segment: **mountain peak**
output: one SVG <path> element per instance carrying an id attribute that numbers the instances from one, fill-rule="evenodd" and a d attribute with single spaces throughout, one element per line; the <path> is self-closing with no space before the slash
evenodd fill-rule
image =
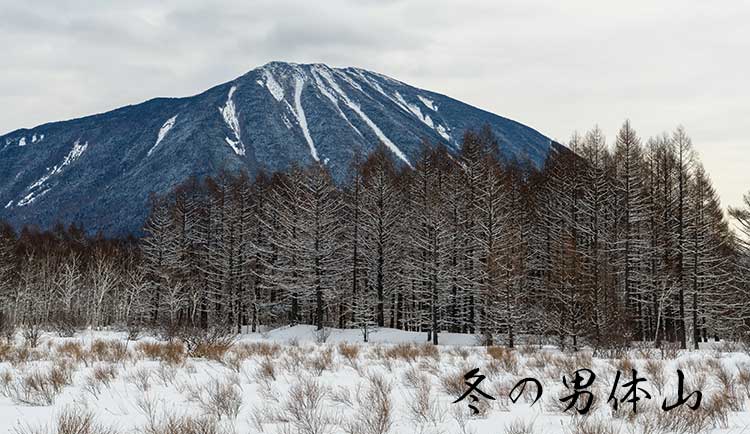
<path id="1" fill-rule="evenodd" d="M 423 142 L 446 145 L 451 152 L 458 152 L 464 131 L 488 125 L 497 137 L 504 156 L 542 165 L 550 151 L 550 140 L 533 129 L 434 92 L 420 89 L 378 73 L 355 67 L 335 68 L 322 63 L 303 64 L 275 61 L 259 67 L 234 80 L 187 98 L 159 98 L 97 115 L 61 122 L 54 122 L 0 136 L 0 218 L 19 224 L 35 224 L 45 228 L 56 222 L 81 223 L 88 229 L 116 235 L 138 229 L 145 217 L 150 192 L 163 193 L 190 176 L 212 175 L 223 168 L 250 172 L 286 170 L 292 164 L 320 163 L 326 166 L 338 182 L 345 182 L 352 158 L 359 153 L 369 153 L 382 142 L 398 165 L 413 166 Z"/>

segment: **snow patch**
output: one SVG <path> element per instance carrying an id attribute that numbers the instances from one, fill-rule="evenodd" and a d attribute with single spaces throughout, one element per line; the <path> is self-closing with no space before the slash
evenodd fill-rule
<path id="1" fill-rule="evenodd" d="M 300 77 L 295 77 L 295 93 L 294 97 L 295 103 L 295 108 L 294 113 L 302 130 L 304 136 L 309 146 L 311 155 L 316 161 L 320 161 L 318 155 L 317 150 L 310 134 L 301 101 L 301 96 L 304 85 L 304 80 Z"/>
<path id="2" fill-rule="evenodd" d="M 276 80 L 269 70 L 263 69 L 263 73 L 265 81 L 265 85 L 271 94 L 276 100 L 280 102 L 284 97 L 284 91 L 282 87 Z"/>
<path id="3" fill-rule="evenodd" d="M 451 142 L 451 137 L 446 128 L 442 125 L 438 124 L 436 125 L 428 114 L 422 112 L 418 105 L 407 102 L 399 92 L 395 92 L 395 96 L 400 106 L 405 107 L 426 125 L 434 130 L 447 141 Z M 429 108 L 437 111 L 431 100 L 424 101 L 423 97 L 418 95 L 417 97 Z"/>
<path id="4" fill-rule="evenodd" d="M 420 108 L 415 104 L 408 103 L 398 91 L 395 94 L 396 99 L 405 106 L 407 110 L 414 114 L 418 119 L 431 128 L 435 129 L 434 123 L 428 114 L 423 114 Z"/>
<path id="5" fill-rule="evenodd" d="M 360 117 L 373 131 L 380 140 L 395 154 L 410 167 L 413 168 L 406 156 L 382 131 L 361 109 L 359 105 L 350 100 L 348 96 L 338 85 L 331 74 L 326 69 L 319 69 L 319 73 L 328 83 L 331 87 L 342 99 L 347 106 L 360 116 Z"/>
<path id="6" fill-rule="evenodd" d="M 435 102 L 430 99 L 420 95 L 417 95 L 417 97 L 425 106 L 431 110 L 436 111 L 438 111 L 437 105 L 436 107 L 434 103 Z"/>
<path id="7" fill-rule="evenodd" d="M 347 72 L 339 70 L 335 70 L 335 71 L 337 75 L 351 86 L 361 92 L 364 92 L 361 86 L 350 77 Z"/>
<path id="8" fill-rule="evenodd" d="M 59 165 L 55 165 L 51 170 L 48 168 L 48 172 L 39 179 L 27 187 L 28 194 L 25 197 L 18 201 L 17 206 L 21 207 L 27 205 L 48 192 L 51 188 L 43 189 L 48 180 L 52 177 L 61 173 L 63 169 L 79 159 L 88 147 L 88 141 L 80 145 L 80 138 L 74 142 L 73 147 Z"/>
<path id="9" fill-rule="evenodd" d="M 21 139 L 19 141 L 18 146 L 21 147 L 26 146 L 26 139 L 25 137 L 21 137 Z"/>
<path id="10" fill-rule="evenodd" d="M 17 203 L 17 207 L 22 207 L 30 204 L 40 197 L 41 197 L 47 193 L 50 189 L 48 188 L 39 193 L 35 192 L 31 192 L 28 194 Z"/>
<path id="11" fill-rule="evenodd" d="M 341 109 L 338 103 L 339 101 L 337 97 L 325 86 L 316 70 L 323 67 L 315 65 L 312 70 L 312 76 L 315 81 L 317 89 L 327 98 L 333 103 L 337 110 L 340 116 L 347 122 L 350 127 L 356 131 L 359 135 L 363 137 L 361 133 L 351 122 L 346 115 Z"/>
<path id="12" fill-rule="evenodd" d="M 232 132 L 235 138 L 236 139 L 230 139 L 229 137 L 225 137 L 225 141 L 233 150 L 237 155 L 244 156 L 246 152 L 245 147 L 241 140 L 241 133 L 235 105 L 232 98 L 236 90 L 236 86 L 232 86 L 229 91 L 227 100 L 224 106 L 219 108 L 219 110 L 225 122 Z"/>
<path id="13" fill-rule="evenodd" d="M 441 125 L 438 125 L 436 129 L 437 132 L 445 139 L 449 141 L 451 140 L 451 136 L 448 133 L 445 127 Z"/>
<path id="14" fill-rule="evenodd" d="M 8 202 L 4 208 L 6 209 L 10 208 L 13 204 L 13 200 L 12 200 Z"/>
<path id="15" fill-rule="evenodd" d="M 159 131 L 157 139 L 155 143 L 152 148 L 148 151 L 147 156 L 150 156 L 174 125 L 178 115 L 175 115 L 166 121 L 162 126 Z"/>

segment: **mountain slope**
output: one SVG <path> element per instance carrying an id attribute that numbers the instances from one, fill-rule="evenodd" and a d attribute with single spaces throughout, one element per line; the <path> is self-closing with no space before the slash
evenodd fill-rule
<path id="1" fill-rule="evenodd" d="M 466 129 L 489 125 L 497 136 L 504 156 L 543 164 L 553 142 L 531 128 L 436 93 L 419 89 L 383 75 L 356 68 L 333 68 L 320 64 L 303 65 L 273 62 L 195 96 L 183 98 L 158 98 L 101 114 L 19 130 L 0 136 L 0 217 L 16 225 L 29 224 L 48 227 L 58 221 L 82 223 L 88 231 L 102 230 L 105 234 L 122 234 L 139 229 L 146 215 L 149 192 L 162 193 L 191 175 L 201 176 L 215 173 L 223 167 L 232 170 L 243 168 L 254 174 L 258 169 L 283 170 L 293 163 L 308 164 L 317 160 L 327 165 L 337 180 L 342 180 L 357 149 L 367 153 L 382 141 L 402 164 L 411 165 L 424 139 L 433 144 L 444 143 L 455 152 Z"/>

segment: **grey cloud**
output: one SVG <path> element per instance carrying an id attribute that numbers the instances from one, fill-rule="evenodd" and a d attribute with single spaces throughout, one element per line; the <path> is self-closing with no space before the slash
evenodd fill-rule
<path id="1" fill-rule="evenodd" d="M 611 138 L 625 118 L 630 118 L 643 137 L 654 135 L 682 123 L 688 129 L 726 203 L 738 203 L 750 180 L 736 162 L 750 159 L 745 127 L 750 114 L 748 77 L 750 44 L 750 6 L 747 2 L 661 1 L 636 0 L 628 2 L 521 0 L 460 2 L 445 0 L 329 0 L 318 2 L 283 0 L 186 0 L 110 2 L 96 0 L 0 2 L 0 51 L 3 55 L 0 71 L 0 132 L 102 111 L 157 96 L 186 96 L 233 78 L 268 61 L 324 62 L 337 66 L 359 66 L 377 71 L 415 85 L 434 90 L 533 126 L 551 137 L 566 141 L 573 130 L 585 130 L 598 123 Z"/>

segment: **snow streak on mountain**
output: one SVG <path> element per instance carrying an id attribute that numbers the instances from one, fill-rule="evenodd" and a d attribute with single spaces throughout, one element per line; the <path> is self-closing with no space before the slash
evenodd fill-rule
<path id="1" fill-rule="evenodd" d="M 382 142 L 400 163 L 411 167 L 424 140 L 433 146 L 442 143 L 456 153 L 465 130 L 489 125 L 497 136 L 504 156 L 542 165 L 552 146 L 551 140 L 529 127 L 433 92 L 419 89 L 380 74 L 356 68 L 332 68 L 322 64 L 304 65 L 272 62 L 195 96 L 183 98 L 158 98 L 101 114 L 19 130 L 0 136 L 0 217 L 16 225 L 33 224 L 45 228 L 57 223 L 83 223 L 86 229 L 112 235 L 138 230 L 146 217 L 149 193 L 162 193 L 191 176 L 213 175 L 223 168 L 230 170 L 246 169 L 251 175 L 260 170 L 283 170 L 295 163 L 303 165 L 318 161 L 327 166 L 338 181 L 344 181 L 352 158 L 358 153 L 366 154 Z"/>

